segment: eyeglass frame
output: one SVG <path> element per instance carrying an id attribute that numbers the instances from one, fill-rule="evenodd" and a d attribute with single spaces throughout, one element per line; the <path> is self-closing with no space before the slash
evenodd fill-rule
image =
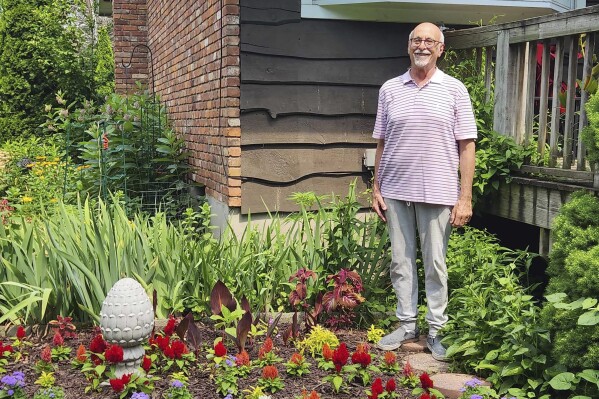
<path id="1" fill-rule="evenodd" d="M 410 38 L 409 40 L 413 48 L 414 47 L 419 47 L 421 43 L 425 43 L 425 48 L 429 49 L 434 47 L 438 44 L 444 44 L 444 42 L 435 40 L 430 38 L 422 39 L 424 38 Z M 415 43 L 417 41 L 420 43 Z"/>

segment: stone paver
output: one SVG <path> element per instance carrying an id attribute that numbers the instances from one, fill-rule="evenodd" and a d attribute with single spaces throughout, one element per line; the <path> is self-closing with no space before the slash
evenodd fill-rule
<path id="1" fill-rule="evenodd" d="M 407 361 L 409 361 L 411 366 L 415 371 L 420 372 L 426 372 L 430 374 L 434 374 L 448 372 L 449 364 L 445 362 L 441 362 L 433 359 L 430 353 L 420 352 L 422 353 L 415 353 L 407 355 L 404 359 L 404 366 Z"/>
<path id="2" fill-rule="evenodd" d="M 426 337 L 425 335 L 421 335 L 419 341 L 410 343 L 404 343 L 401 347 L 401 351 L 410 352 L 423 352 L 427 349 L 426 344 Z"/>

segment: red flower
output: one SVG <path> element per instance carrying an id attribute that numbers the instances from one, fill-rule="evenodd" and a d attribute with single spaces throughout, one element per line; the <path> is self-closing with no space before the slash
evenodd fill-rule
<path id="1" fill-rule="evenodd" d="M 142 369 L 147 373 L 150 369 L 152 365 L 152 362 L 150 357 L 146 356 L 144 356 L 141 365 Z"/>
<path id="2" fill-rule="evenodd" d="M 125 385 L 121 379 L 117 378 L 113 379 L 110 379 L 109 381 L 112 388 L 116 393 L 121 392 L 124 388 Z"/>
<path id="3" fill-rule="evenodd" d="M 295 354 L 294 352 L 290 359 L 290 363 L 292 363 L 298 365 L 302 364 L 304 361 L 304 360 L 303 356 L 299 353 L 296 352 Z"/>
<path id="4" fill-rule="evenodd" d="M 174 333 L 176 326 L 176 322 L 175 318 L 171 315 L 164 329 L 164 332 L 166 336 L 170 336 Z"/>
<path id="5" fill-rule="evenodd" d="M 337 372 L 339 373 L 344 365 L 346 365 L 349 358 L 349 353 L 348 351 L 345 343 L 342 343 L 337 349 L 333 351 L 332 360 L 335 366 Z"/>
<path id="6" fill-rule="evenodd" d="M 106 133 L 105 132 L 102 136 L 102 146 L 103 150 L 107 150 L 109 146 L 109 141 L 108 137 Z"/>
<path id="7" fill-rule="evenodd" d="M 130 382 L 131 378 L 131 374 L 123 374 L 121 378 L 122 382 L 126 385 Z"/>
<path id="8" fill-rule="evenodd" d="M 182 355 L 188 353 L 188 350 L 186 346 L 183 342 L 179 340 L 176 340 L 171 343 L 171 348 L 174 354 L 174 358 L 179 359 L 181 359 Z"/>
<path id="9" fill-rule="evenodd" d="M 51 363 L 52 361 L 50 345 L 45 345 L 42 349 L 40 354 L 40 358 L 47 363 Z"/>
<path id="10" fill-rule="evenodd" d="M 114 344 L 107 348 L 104 354 L 105 356 L 106 361 L 110 362 L 111 363 L 119 363 L 123 361 L 124 351 L 123 353 L 123 348 L 118 345 Z"/>
<path id="11" fill-rule="evenodd" d="M 62 346 L 64 343 L 64 339 L 61 334 L 57 331 L 54 335 L 53 340 L 53 345 L 56 346 Z"/>
<path id="12" fill-rule="evenodd" d="M 430 377 L 426 372 L 425 372 L 421 374 L 419 378 L 420 378 L 421 385 L 423 389 L 427 390 L 431 388 L 433 388 L 433 382 Z"/>
<path id="13" fill-rule="evenodd" d="M 387 381 L 385 388 L 386 391 L 390 393 L 395 391 L 396 389 L 396 384 L 394 379 L 392 377 L 391 379 Z"/>
<path id="14" fill-rule="evenodd" d="M 431 395 L 428 393 L 425 393 L 421 394 L 421 395 L 419 399 L 437 399 L 435 395 Z"/>
<path id="15" fill-rule="evenodd" d="M 272 380 L 278 377 L 278 371 L 276 367 L 271 365 L 268 365 L 263 368 L 262 373 L 262 378 L 264 379 L 268 379 Z"/>
<path id="16" fill-rule="evenodd" d="M 322 353 L 323 358 L 327 361 L 332 361 L 333 351 L 327 343 L 323 344 Z"/>
<path id="17" fill-rule="evenodd" d="M 353 364 L 360 364 L 362 368 L 366 368 L 371 362 L 371 356 L 369 353 L 360 351 L 355 351 L 351 358 Z"/>
<path id="18" fill-rule="evenodd" d="M 385 352 L 384 359 L 385 364 L 389 366 L 395 365 L 397 361 L 397 359 L 395 353 L 393 352 L 387 351 L 389 352 Z M 407 362 L 406 365 L 407 367 L 409 364 L 409 362 Z M 405 372 L 405 368 L 404 366 L 404 370 Z"/>
<path id="19" fill-rule="evenodd" d="M 169 347 L 164 348 L 163 353 L 165 356 L 171 359 L 174 359 L 175 357 L 175 352 L 174 352 L 172 347 L 171 346 L 167 346 Z"/>
<path id="20" fill-rule="evenodd" d="M 19 326 L 16 332 L 16 336 L 19 340 L 23 340 L 26 336 L 26 332 L 23 326 Z"/>
<path id="21" fill-rule="evenodd" d="M 227 350 L 222 341 L 219 341 L 214 347 L 214 353 L 216 357 L 222 357 L 226 355 L 227 354 Z"/>
<path id="22" fill-rule="evenodd" d="M 90 351 L 94 353 L 104 353 L 107 347 L 107 343 L 106 342 L 101 334 L 97 334 L 92 340 L 89 347 Z"/>
<path id="23" fill-rule="evenodd" d="M 239 354 L 237 355 L 235 361 L 237 366 L 249 366 L 250 364 L 249 354 L 244 350 Z"/>
<path id="24" fill-rule="evenodd" d="M 383 387 L 382 380 L 381 378 L 376 378 L 371 387 L 371 390 L 372 394 L 377 396 L 378 398 L 378 395 L 383 393 L 384 391 Z"/>
<path id="25" fill-rule="evenodd" d="M 76 353 L 76 357 L 77 361 L 81 362 L 85 362 L 87 359 L 86 349 L 85 349 L 84 345 L 80 344 L 78 348 Z"/>
<path id="26" fill-rule="evenodd" d="M 170 337 L 168 336 L 156 336 L 155 340 L 154 341 L 159 348 L 164 353 L 169 346 L 170 344 Z"/>

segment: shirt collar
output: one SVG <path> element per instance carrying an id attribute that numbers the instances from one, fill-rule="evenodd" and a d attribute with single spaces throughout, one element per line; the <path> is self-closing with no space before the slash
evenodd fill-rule
<path id="1" fill-rule="evenodd" d="M 437 66 L 436 69 L 433 75 L 429 81 L 429 83 L 442 83 L 443 79 L 445 75 Z M 403 84 L 406 84 L 410 82 L 413 82 L 413 79 L 410 74 L 410 70 L 408 69 L 404 74 L 400 76 L 400 80 L 401 79 Z"/>

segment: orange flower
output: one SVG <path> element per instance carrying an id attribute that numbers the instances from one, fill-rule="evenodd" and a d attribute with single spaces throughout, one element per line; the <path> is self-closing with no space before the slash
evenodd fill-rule
<path id="1" fill-rule="evenodd" d="M 321 399 L 319 394 L 315 391 L 313 390 L 309 395 L 306 390 L 303 390 L 302 393 L 302 399 Z"/>
<path id="2" fill-rule="evenodd" d="M 250 364 L 250 360 L 249 355 L 244 349 L 242 352 L 237 355 L 235 360 L 237 366 L 249 366 Z"/>
<path id="3" fill-rule="evenodd" d="M 365 343 L 361 343 L 357 345 L 356 350 L 355 352 L 362 353 L 368 353 L 369 349 L 369 345 Z"/>
<path id="4" fill-rule="evenodd" d="M 273 342 L 271 338 L 267 337 L 259 351 L 258 355 L 259 359 L 263 359 L 266 354 L 271 352 L 273 348 Z"/>
<path id="5" fill-rule="evenodd" d="M 322 351 L 322 355 L 325 360 L 330 361 L 332 360 L 333 352 L 333 351 L 327 343 L 326 342 L 323 346 Z"/>
<path id="6" fill-rule="evenodd" d="M 76 353 L 76 357 L 77 361 L 81 362 L 85 362 L 87 359 L 86 349 L 84 345 L 80 344 L 78 348 Z"/>
<path id="7" fill-rule="evenodd" d="M 262 374 L 262 378 L 264 379 L 268 379 L 272 380 L 278 377 L 278 371 L 276 367 L 271 365 L 270 365 L 263 367 Z"/>
<path id="8" fill-rule="evenodd" d="M 397 358 L 394 352 L 388 351 L 390 352 L 385 352 L 384 359 L 385 364 L 389 366 L 395 365 L 397 361 Z"/>
<path id="9" fill-rule="evenodd" d="M 297 352 L 293 354 L 290 359 L 290 363 L 295 363 L 293 364 L 299 365 L 303 363 L 304 361 L 304 360 L 303 356 L 299 353 L 297 353 Z"/>

